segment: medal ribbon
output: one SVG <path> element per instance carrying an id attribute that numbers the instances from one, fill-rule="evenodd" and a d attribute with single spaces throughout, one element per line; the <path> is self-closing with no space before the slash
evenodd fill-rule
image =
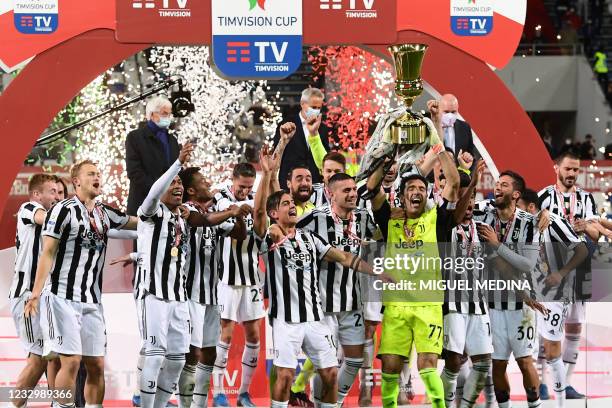
<path id="1" fill-rule="evenodd" d="M 351 212 L 349 216 L 348 222 L 348 226 L 344 228 L 344 223 L 335 213 L 332 208 L 331 212 L 330 210 L 331 214 L 334 224 L 339 224 L 343 226 L 343 233 L 354 239 L 358 240 L 360 244 L 362 240 L 359 236 L 352 232 L 352 225 L 354 217 L 354 214 Z"/>
<path id="2" fill-rule="evenodd" d="M 509 233 L 512 228 L 513 230 L 514 218 L 515 220 L 516 209 L 515 209 L 511 217 L 506 224 L 506 229 L 504 233 L 502 238 L 501 235 L 501 220 L 499 219 L 499 215 L 497 214 L 495 221 L 495 230 L 499 238 L 501 237 L 501 243 L 505 243 Z"/>
<path id="3" fill-rule="evenodd" d="M 575 191 L 570 193 L 570 206 L 569 211 L 565 205 L 565 199 L 563 195 L 559 189 L 557 185 L 555 185 L 555 192 L 559 201 L 561 210 L 563 213 L 563 217 L 569 221 L 570 223 L 574 222 L 576 206 L 576 200 L 577 200 Z"/>
<path id="4" fill-rule="evenodd" d="M 468 247 L 468 251 L 467 256 L 470 257 L 474 248 L 475 244 L 477 243 L 476 239 L 477 235 L 476 237 L 475 225 L 473 221 L 470 221 L 469 230 L 469 235 L 470 233 L 469 239 L 468 239 L 462 226 L 460 224 L 458 227 L 458 231 L 462 238 L 463 242 L 467 242 L 469 241 Z"/>

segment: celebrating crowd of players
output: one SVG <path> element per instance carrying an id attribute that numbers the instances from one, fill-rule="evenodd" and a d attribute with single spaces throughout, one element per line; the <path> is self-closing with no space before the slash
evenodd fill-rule
<path id="1" fill-rule="evenodd" d="M 311 396 L 315 405 L 328 408 L 342 404 L 361 369 L 359 405 L 372 405 L 372 383 L 366 379 L 373 360 L 376 326 L 382 323 L 378 355 L 382 362 L 381 394 L 384 407 L 396 407 L 401 387 L 406 392 L 407 368 L 414 345 L 418 372 L 433 407 L 472 407 L 484 389 L 487 403 L 511 407 L 506 367 L 512 354 L 520 369 L 529 407 L 539 407 L 544 393 L 532 356 L 538 352 L 538 334 L 542 337 L 543 357 L 552 374 L 557 407 L 563 407 L 571 373 L 576 362 L 585 305 L 573 294 L 589 292 L 588 245 L 609 232 L 598 218 L 593 197 L 575 185 L 580 161 L 566 153 L 555 164 L 557 182 L 537 193 L 527 189 L 523 178 L 514 171 L 501 172 L 492 200 L 475 203 L 476 187 L 485 164 L 463 154 L 458 164 L 433 131 L 428 152 L 409 172 L 384 162 L 359 190 L 354 178 L 345 173 L 344 156 L 333 151 L 325 156 L 321 165 L 322 183 L 313 185 L 309 167 L 298 163 L 287 173 L 287 186 L 279 186 L 278 175 L 283 151 L 297 130 L 291 121 L 280 126 L 280 140 L 274 151 L 265 146 L 260 155 L 261 175 L 257 188 L 255 167 L 244 163 L 235 165 L 230 182 L 213 195 L 210 184 L 197 167 L 188 167 L 193 145 L 183 145 L 177 161 L 155 182 L 134 218 L 96 200 L 101 193 L 100 173 L 95 163 L 84 160 L 70 170 L 75 196 L 65 199 L 58 194 L 59 182 L 54 176 L 37 174 L 29 182 L 30 198 L 17 213 L 17 256 L 10 296 L 15 325 L 29 356 L 15 388 L 32 389 L 46 370 L 56 407 L 74 407 L 75 377 L 82 361 L 88 373 L 84 393 L 87 407 L 101 407 L 104 399 L 104 356 L 106 352 L 106 335 L 101 296 L 106 247 L 109 238 L 137 239 L 137 251 L 113 262 L 135 262 L 134 294 L 142 344 L 139 361 L 140 404 L 144 407 L 165 407 L 174 392 L 181 407 L 206 407 L 212 380 L 213 406 L 230 406 L 223 385 L 234 326 L 241 323 L 246 333 L 237 406 L 254 406 L 249 390 L 260 352 L 260 322 L 266 313 L 263 299 L 267 296 L 275 362 L 270 379 L 271 407 L 312 404 L 304 392 L 307 376 L 313 374 Z M 477 281 L 527 278 L 533 291 L 448 290 L 424 298 L 405 291 L 373 291 L 372 282 L 394 285 L 404 279 L 403 272 L 395 267 L 376 272 L 364 251 L 372 243 L 385 243 L 385 257 L 394 258 L 395 252 L 425 246 L 424 252 L 435 257 L 448 256 L 444 244 L 450 242 L 454 257 L 486 257 L 488 269 L 470 268 L 462 279 Z M 452 281 L 454 271 L 435 265 L 419 269 L 412 279 Z M 439 106 L 429 103 L 433 127 L 441 134 Z M 300 351 L 309 357 L 298 379 L 294 379 Z M 26 393 L 12 400 L 15 407 L 25 406 Z M 445 368 L 438 374 L 438 357 L 445 357 Z M 546 303 L 533 294 L 549 293 Z"/>

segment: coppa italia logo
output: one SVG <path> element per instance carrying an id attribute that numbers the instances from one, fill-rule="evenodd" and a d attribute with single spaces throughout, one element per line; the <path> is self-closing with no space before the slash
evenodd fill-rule
<path id="1" fill-rule="evenodd" d="M 487 35 L 493 30 L 493 7 L 492 0 L 451 0 L 451 7 L 450 11 L 451 21 L 451 28 L 454 34 L 461 36 L 482 36 Z"/>
<path id="2" fill-rule="evenodd" d="M 243 0 L 230 2 L 226 0 L 212 0 L 212 55 L 214 63 L 221 75 L 234 79 L 278 79 L 287 77 L 300 66 L 302 53 L 302 0 Z"/>
<path id="3" fill-rule="evenodd" d="M 346 18 L 377 18 L 378 16 L 377 10 L 374 7 L 375 0 L 348 0 L 348 2 L 345 0 L 319 0 L 320 2 L 319 8 L 322 10 L 344 10 Z M 349 4 L 342 4 L 347 3 Z"/>
<path id="4" fill-rule="evenodd" d="M 191 17 L 191 9 L 187 7 L 188 3 L 188 0 L 161 0 L 161 8 L 158 8 L 156 0 L 132 0 L 132 8 L 137 9 L 152 10 L 157 9 L 160 17 L 167 17 L 171 18 L 182 17 Z"/>
<path id="5" fill-rule="evenodd" d="M 50 34 L 56 31 L 58 24 L 58 0 L 14 0 L 13 8 L 14 14 L 14 24 L 17 30 L 24 34 Z"/>

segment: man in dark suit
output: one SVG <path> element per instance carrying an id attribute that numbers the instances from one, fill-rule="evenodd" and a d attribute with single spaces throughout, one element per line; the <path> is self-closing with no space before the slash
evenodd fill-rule
<path id="1" fill-rule="evenodd" d="M 320 170 L 323 156 L 330 150 L 328 138 L 329 129 L 321 123 L 321 112 L 324 96 L 318 88 L 308 88 L 303 91 L 300 102 L 301 111 L 282 120 L 277 129 L 274 140 L 274 146 L 278 145 L 280 138 L 280 126 L 288 122 L 293 122 L 296 126 L 296 132 L 284 150 L 279 171 L 280 188 L 287 189 L 287 177 L 290 170 L 297 164 L 305 164 L 311 172 L 313 184 L 322 181 Z M 326 151 L 322 152 L 321 146 Z"/>
<path id="2" fill-rule="evenodd" d="M 441 122 L 444 133 L 443 138 L 443 144 L 454 152 L 455 158 L 462 152 L 468 152 L 475 158 L 477 153 L 473 142 L 472 131 L 468 122 L 458 119 L 458 100 L 453 94 L 444 94 L 439 101 L 439 108 L 442 114 Z"/>
<path id="3" fill-rule="evenodd" d="M 144 200 L 153 184 L 169 167 L 178 157 L 180 149 L 176 138 L 167 132 L 172 120 L 172 106 L 169 100 L 163 97 L 155 97 L 148 101 L 146 108 L 147 123 L 139 128 L 130 132 L 127 136 L 126 145 L 126 159 L 127 175 L 130 181 L 127 209 L 128 215 L 136 215 L 138 208 Z"/>

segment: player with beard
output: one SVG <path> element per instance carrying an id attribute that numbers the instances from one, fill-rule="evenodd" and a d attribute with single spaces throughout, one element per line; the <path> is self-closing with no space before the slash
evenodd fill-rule
<path id="1" fill-rule="evenodd" d="M 593 196 L 575 185 L 580 172 L 580 159 L 571 152 L 562 153 L 556 160 L 554 168 L 557 178 L 556 184 L 548 186 L 539 192 L 539 207 L 564 218 L 571 224 L 575 232 L 590 246 L 594 246 L 602 232 L 606 232 L 598 221 L 597 208 Z M 570 305 L 567 318 L 565 322 L 565 338 L 563 356 L 567 371 L 566 380 L 566 399 L 581 399 L 586 397 L 582 394 L 577 392 L 571 384 L 572 375 L 577 361 L 582 325 L 585 320 L 584 300 L 591 297 L 591 270 L 590 257 L 588 257 L 583 264 L 576 269 L 576 292 L 579 298 Z"/>
<path id="2" fill-rule="evenodd" d="M 523 276 L 532 274 L 538 259 L 539 245 L 539 233 L 534 216 L 516 208 L 516 203 L 525 187 L 523 177 L 511 171 L 506 171 L 501 173 L 494 190 L 495 198 L 492 205 L 486 206 L 475 212 L 474 218 L 478 223 L 478 233 L 482 241 L 488 244 L 490 264 L 489 279 L 496 280 L 523 280 Z M 535 310 L 545 314 L 547 309 L 530 298 L 529 294 L 507 290 L 489 292 L 489 304 L 491 327 L 493 338 L 493 376 L 496 398 L 500 408 L 507 408 L 511 406 L 510 395 L 510 387 L 506 374 L 509 357 L 513 354 L 523 376 L 523 381 L 529 407 L 533 408 L 541 406 L 538 389 L 539 383 L 537 373 L 533 364 L 532 355 L 537 344 Z"/>
<path id="3" fill-rule="evenodd" d="M 538 331 L 542 339 L 542 344 L 547 365 L 552 369 L 556 408 L 565 408 L 565 392 L 566 370 L 561 357 L 561 341 L 563 337 L 563 326 L 570 301 L 574 299 L 574 292 L 575 268 L 583 262 L 589 254 L 586 246 L 575 233 L 567 220 L 553 213 L 549 213 L 550 223 L 541 233 L 541 243 L 540 258 L 533 278 L 534 282 L 532 286 L 539 297 L 547 301 L 543 304 L 547 309 L 549 314 L 545 317 L 538 315 Z M 518 202 L 518 207 L 534 215 L 538 213 L 538 195 L 532 190 L 526 188 Z M 548 394 L 545 378 L 546 367 L 542 365 L 542 383 L 539 390 L 545 389 Z"/>
<path id="4" fill-rule="evenodd" d="M 443 326 L 442 304 L 444 294 L 439 291 L 398 291 L 384 290 L 382 295 L 385 308 L 382 324 L 381 344 L 378 352 L 382 362 L 382 398 L 384 407 L 396 407 L 399 390 L 398 380 L 405 359 L 409 359 L 413 343 L 417 351 L 417 365 L 428 396 L 436 408 L 445 407 L 443 383 L 436 370 L 438 357 L 442 350 Z M 387 243 L 386 259 L 412 255 L 417 250 L 426 257 L 434 259 L 440 256 L 441 248 L 438 243 L 449 242 L 451 229 L 456 225 L 453 217 L 459 186 L 459 176 L 453 157 L 446 153 L 432 122 L 427 119 L 430 130 L 432 148 L 440 161 L 447 179 L 442 195 L 444 202 L 426 211 L 428 181 L 420 175 L 414 174 L 402 179 L 400 190 L 402 197 L 402 209 L 392 214 L 391 207 L 383 192 L 378 187 L 383 177 L 383 166 L 379 167 L 368 179 L 368 189 L 373 193 L 372 208 L 377 222 Z M 410 280 L 414 285 L 426 281 L 438 282 L 442 277 L 440 268 L 435 264 L 430 267 L 424 267 L 410 271 L 393 268 L 388 272 L 396 280 Z M 433 116 L 439 126 L 437 106 Z"/>
<path id="5" fill-rule="evenodd" d="M 301 217 L 314 209 L 315 205 L 310 200 L 313 190 L 312 177 L 310 171 L 306 165 L 297 165 L 290 170 L 287 179 L 287 184 L 288 190 L 294 200 L 298 214 L 298 217 Z"/>
<path id="6" fill-rule="evenodd" d="M 255 199 L 254 230 L 261 240 L 259 244 L 261 253 L 266 265 L 267 282 L 270 292 L 270 307 L 269 312 L 273 333 L 276 372 L 277 376 L 272 395 L 272 407 L 286 407 L 299 351 L 302 347 L 317 368 L 323 384 L 321 407 L 336 407 L 337 377 L 335 347 L 332 333 L 323 320 L 318 279 L 317 260 L 337 263 L 360 272 L 372 274 L 372 268 L 358 257 L 334 248 L 316 234 L 296 227 L 297 221 L 297 212 L 291 196 L 284 191 L 275 192 L 266 199 L 273 160 L 264 145 L 260 161 L 264 173 Z M 280 128 L 283 133 L 295 133 L 295 124 L 287 123 Z M 274 223 L 266 235 L 266 227 L 269 217 Z M 384 274 L 380 279 L 385 280 Z"/>
<path id="7" fill-rule="evenodd" d="M 340 173 L 346 173 L 346 159 L 340 152 L 333 151 L 326 154 L 323 159 L 321 172 L 323 180 L 323 183 L 317 183 L 313 185 L 313 192 L 310 200 L 317 208 L 325 204 L 330 204 L 330 195 L 327 187 L 329 179 L 335 174 Z"/>
<path id="8" fill-rule="evenodd" d="M 326 322 L 341 344 L 344 357 L 339 371 L 338 386 L 338 404 L 341 405 L 346 397 L 363 362 L 364 329 L 362 308 L 361 291 L 357 271 L 331 262 L 321 261 L 319 276 L 321 298 Z M 366 209 L 356 208 L 357 194 L 356 183 L 352 177 L 344 173 L 337 173 L 327 181 L 332 205 L 317 208 L 298 222 L 297 227 L 313 232 L 323 237 L 333 245 L 355 255 L 360 255 L 365 241 L 373 238 L 376 232 L 376 225 Z M 315 400 L 319 400 L 319 379 L 315 377 L 313 393 Z"/>
<path id="9" fill-rule="evenodd" d="M 54 176 L 46 174 L 35 174 L 30 179 L 28 185 L 29 200 L 20 206 L 17 217 L 15 272 L 9 294 L 10 307 L 17 333 L 28 355 L 25 366 L 20 373 L 15 385 L 15 390 L 29 390 L 34 388 L 47 367 L 47 362 L 43 357 L 43 335 L 38 316 L 25 317 L 24 308 L 33 288 L 39 255 L 41 248 L 41 233 L 47 213 L 57 200 L 57 184 Z M 24 406 L 27 400 L 23 398 L 12 399 L 12 406 L 19 407 Z M 53 389 L 51 381 L 48 388 Z"/>
<path id="10" fill-rule="evenodd" d="M 101 296 L 102 278 L 109 228 L 136 229 L 137 219 L 95 200 L 102 193 L 100 172 L 93 162 L 85 160 L 74 165 L 71 170 L 71 177 L 76 193 L 74 197 L 55 204 L 47 216 L 42 233 L 42 250 L 36 270 L 36 276 L 30 299 L 26 305 L 24 315 L 29 318 L 38 313 L 39 302 L 41 302 L 41 325 L 44 329 L 44 355 L 58 354 L 62 365 L 55 378 L 55 389 L 65 391 L 56 395 L 56 407 L 74 407 L 75 379 L 82 360 L 88 373 L 85 388 L 85 399 L 88 407 L 101 407 L 104 397 L 104 357 L 106 350 L 106 336 Z"/>

